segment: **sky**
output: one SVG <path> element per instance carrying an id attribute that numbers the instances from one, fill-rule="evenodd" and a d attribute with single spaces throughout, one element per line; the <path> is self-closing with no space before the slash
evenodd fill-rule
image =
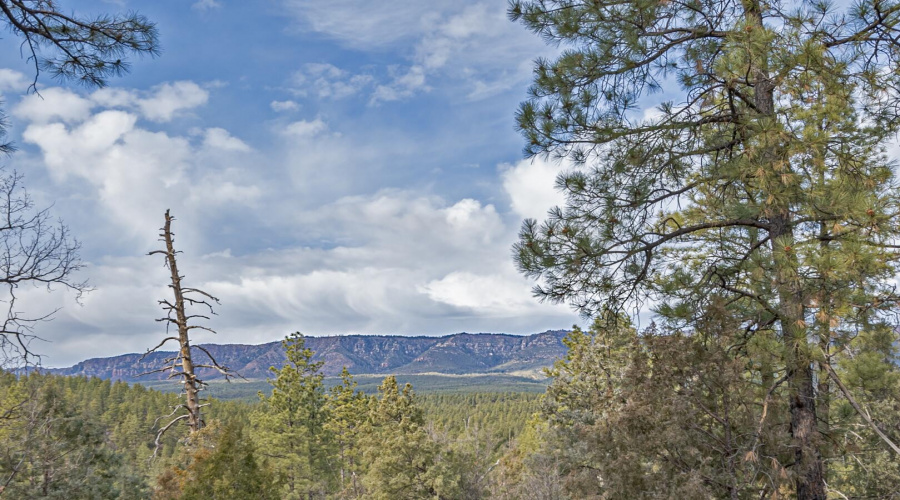
<path id="1" fill-rule="evenodd" d="M 166 335 L 157 301 L 168 297 L 168 274 L 161 257 L 146 254 L 161 247 L 157 237 L 167 208 L 175 217 L 174 230 L 185 285 L 206 290 L 220 299 L 217 315 L 204 324 L 219 333 L 198 332 L 193 341 L 254 344 L 278 340 L 296 330 L 308 335 L 363 334 L 440 335 L 465 331 L 525 334 L 570 327 L 580 319 L 565 305 L 540 304 L 530 293 L 533 284 L 516 271 L 510 253 L 523 217 L 540 218 L 562 198 L 552 187 L 560 165 L 522 157 L 524 141 L 514 128 L 514 113 L 526 95 L 534 60 L 558 51 L 506 17 L 506 0 L 402 0 L 361 2 L 346 0 L 274 0 L 267 2 L 215 0 L 60 0 L 61 9 L 84 15 L 137 10 L 158 24 L 161 55 L 133 59 L 131 72 L 100 89 L 72 86 L 41 75 L 37 94 L 27 92 L 34 70 L 22 59 L 18 39 L 6 32 L 0 42 L 0 91 L 16 153 L 2 161 L 7 172 L 18 171 L 35 203 L 63 220 L 82 244 L 83 276 L 95 288 L 78 303 L 66 291 L 26 288 L 20 300 L 26 312 L 61 310 L 34 332 L 47 341 L 32 345 L 45 366 L 67 366 L 87 358 L 146 351 Z"/>

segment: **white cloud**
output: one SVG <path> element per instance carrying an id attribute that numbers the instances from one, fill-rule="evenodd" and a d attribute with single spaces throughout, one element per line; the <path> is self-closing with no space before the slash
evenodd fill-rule
<path id="1" fill-rule="evenodd" d="M 379 76 L 371 91 L 370 104 L 407 99 L 420 92 L 426 92 L 441 84 L 474 100 L 483 99 L 523 85 L 531 78 L 532 58 L 557 52 L 558 48 L 549 48 L 537 37 L 507 19 L 504 3 L 399 0 L 388 8 L 376 2 L 364 4 L 350 0 L 283 0 L 286 10 L 296 18 L 303 29 L 325 34 L 354 49 L 379 53 L 392 49 L 412 47 L 404 56 L 407 63 L 399 67 L 388 67 L 388 76 Z"/>
<path id="2" fill-rule="evenodd" d="M 153 87 L 150 91 L 142 92 L 117 88 L 106 88 L 100 89 L 91 94 L 90 99 L 96 105 L 109 108 L 114 107 L 137 111 L 143 118 L 160 123 L 168 122 L 183 112 L 207 104 L 210 92 L 192 81 L 177 81 L 164 83 Z M 73 95 L 72 91 L 66 91 Z"/>
<path id="3" fill-rule="evenodd" d="M 327 124 L 319 118 L 315 119 L 316 120 L 308 121 L 302 120 L 291 123 L 284 128 L 282 132 L 284 135 L 300 137 L 314 137 L 328 130 Z"/>
<path id="4" fill-rule="evenodd" d="M 199 140 L 147 130 L 139 126 L 139 115 L 146 114 L 152 102 L 158 106 L 150 117 L 167 118 L 202 101 L 197 85 L 176 83 L 157 87 L 150 93 L 110 89 L 94 92 L 89 99 L 67 90 L 52 88 L 44 90 L 45 100 L 34 100 L 37 96 L 27 96 L 14 110 L 15 116 L 30 122 L 22 134 L 23 142 L 36 146 L 51 177 L 57 183 L 80 182 L 100 209 L 97 222 L 110 223 L 118 228 L 118 236 L 145 245 L 156 239 L 152 228 L 157 227 L 162 213 L 169 207 L 186 207 L 213 211 L 222 206 L 237 206 L 254 202 L 260 194 L 259 188 L 247 182 L 253 177 L 232 166 L 239 163 L 241 156 L 254 153 L 248 145 L 222 128 L 213 127 L 200 131 Z M 216 166 L 215 170 L 207 170 L 210 164 Z"/>
<path id="5" fill-rule="evenodd" d="M 504 275 L 498 274 L 479 275 L 467 272 L 452 272 L 440 279 L 431 281 L 419 288 L 433 300 L 485 314 L 510 316 L 519 313 L 527 313 L 534 308 L 534 299 L 531 295 L 529 283 L 512 272 Z"/>
<path id="6" fill-rule="evenodd" d="M 137 104 L 143 116 L 152 121 L 165 122 L 172 120 L 178 112 L 201 106 L 207 103 L 209 96 L 209 92 L 193 82 L 187 81 L 180 81 L 172 83 L 165 83 L 155 87 L 152 94 L 147 98 L 138 100 Z"/>
<path id="7" fill-rule="evenodd" d="M 207 176 L 200 181 L 194 183 L 194 188 L 189 191 L 188 198 L 194 206 L 206 205 L 219 206 L 226 203 L 238 203 L 244 206 L 251 205 L 261 197 L 262 192 L 259 186 L 251 185 L 241 185 L 229 180 L 223 180 L 218 176 Z"/>
<path id="8" fill-rule="evenodd" d="M 96 192 L 97 199 L 104 208 L 101 212 L 108 221 L 114 223 L 123 230 L 122 236 L 135 237 L 142 241 L 152 240 L 152 234 L 145 234 L 146 228 L 158 226 L 159 215 L 179 198 L 174 187 L 184 188 L 184 176 L 192 152 L 188 140 L 157 132 L 150 132 L 136 127 L 137 116 L 123 111 L 107 110 L 94 115 L 79 125 L 68 129 L 63 123 L 29 125 L 23 134 L 23 140 L 40 147 L 45 165 L 60 183 L 74 177 L 87 182 Z"/>
<path id="9" fill-rule="evenodd" d="M 24 74 L 20 72 L 6 68 L 0 68 L 0 92 L 25 92 L 33 82 L 28 80 Z"/>
<path id="10" fill-rule="evenodd" d="M 298 103 L 292 100 L 288 100 L 282 101 L 275 100 L 270 103 L 270 107 L 273 111 L 278 112 L 290 112 L 299 110 L 300 107 Z"/>
<path id="11" fill-rule="evenodd" d="M 451 0 L 432 0 L 428 2 L 417 0 L 397 0 L 387 5 L 382 2 L 361 2 L 354 0 L 283 0 L 284 9 L 299 21 L 301 29 L 313 31 L 327 35 L 352 48 L 365 50 L 380 49 L 418 36 L 421 31 L 424 18 L 453 7 L 458 2 Z"/>
<path id="12" fill-rule="evenodd" d="M 311 91 L 317 98 L 325 98 L 342 99 L 356 94 L 373 83 L 374 79 L 371 75 L 363 74 L 352 74 L 329 63 L 311 63 L 304 65 L 302 70 L 295 72 L 291 78 L 291 91 L 298 95 L 308 95 Z"/>
<path id="13" fill-rule="evenodd" d="M 549 208 L 562 205 L 565 200 L 563 194 L 555 188 L 557 175 L 565 168 L 558 163 L 540 158 L 522 160 L 514 165 L 505 164 L 500 166 L 501 176 L 503 187 L 510 199 L 511 207 L 516 214 L 523 218 L 544 219 Z"/>
<path id="14" fill-rule="evenodd" d="M 370 104 L 376 104 L 380 102 L 386 102 L 404 99 L 414 95 L 417 91 L 430 89 L 426 84 L 426 78 L 425 69 L 421 66 L 415 65 L 410 67 L 403 73 L 396 75 L 389 84 L 377 86 L 370 100 Z M 392 72 L 396 73 L 398 68 L 392 68 Z"/>
<path id="15" fill-rule="evenodd" d="M 227 130 L 220 128 L 209 128 L 204 131 L 203 146 L 210 149 L 222 151 L 235 152 L 248 152 L 252 150 L 248 145 L 239 139 L 232 136 Z"/>
<path id="16" fill-rule="evenodd" d="M 508 247 L 514 231 L 504 225 L 494 207 L 468 198 L 449 204 L 441 198 L 420 196 L 408 191 L 385 190 L 372 195 L 346 197 L 302 214 L 301 227 L 327 228 L 329 237 L 344 243 L 330 248 L 294 248 L 241 258 L 227 257 L 230 273 L 221 275 L 206 287 L 227 303 L 242 310 L 237 316 L 248 318 L 271 315 L 309 333 L 445 333 L 453 329 L 501 329 L 511 331 L 532 331 L 557 320 L 562 326 L 572 321 L 567 309 L 537 304 L 530 296 L 528 282 L 516 273 L 508 257 Z M 535 320 L 535 314 L 549 315 L 554 320 Z"/>
<path id="17" fill-rule="evenodd" d="M 198 0 L 192 5 L 192 9 L 203 11 L 206 11 L 221 8 L 220 2 L 216 0 Z"/>
<path id="18" fill-rule="evenodd" d="M 39 94 L 31 94 L 23 98 L 12 110 L 12 115 L 17 118 L 37 123 L 45 123 L 56 120 L 71 123 L 85 120 L 90 114 L 95 105 L 92 101 L 68 90 L 57 88 L 43 89 Z"/>

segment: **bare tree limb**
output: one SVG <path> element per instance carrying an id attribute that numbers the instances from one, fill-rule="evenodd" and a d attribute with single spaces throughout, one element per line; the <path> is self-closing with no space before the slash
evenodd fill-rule
<path id="1" fill-rule="evenodd" d="M 821 364 L 826 368 L 830 377 L 836 384 L 855 410 L 866 423 L 879 437 L 883 441 L 896 453 L 900 456 L 900 447 L 891 440 L 874 422 L 868 414 L 862 408 L 852 395 L 846 386 L 842 382 L 829 363 L 825 362 Z"/>

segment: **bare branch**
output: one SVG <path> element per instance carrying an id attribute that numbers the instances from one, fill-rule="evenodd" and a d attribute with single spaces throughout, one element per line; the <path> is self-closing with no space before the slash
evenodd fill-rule
<path id="1" fill-rule="evenodd" d="M 896 453 L 900 456 L 900 447 L 891 440 L 875 423 L 868 414 L 862 408 L 835 372 L 829 363 L 823 362 L 822 364 L 826 369 L 830 377 L 836 384 L 858 414 L 866 423 L 878 436 L 883 441 Z"/>

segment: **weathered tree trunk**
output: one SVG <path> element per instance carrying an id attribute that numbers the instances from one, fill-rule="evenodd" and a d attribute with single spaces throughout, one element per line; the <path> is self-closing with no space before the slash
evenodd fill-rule
<path id="1" fill-rule="evenodd" d="M 163 236 L 166 247 L 166 257 L 171 276 L 171 287 L 175 296 L 174 308 L 176 316 L 175 320 L 178 330 L 182 370 L 184 375 L 183 382 L 186 401 L 186 408 L 188 412 L 188 424 L 191 432 L 199 431 L 203 426 L 203 422 L 198 392 L 199 388 L 191 355 L 190 342 L 188 332 L 187 315 L 185 311 L 185 301 L 181 283 L 181 277 L 178 271 L 174 246 L 171 230 L 171 224 L 172 218 L 168 209 L 165 214 L 165 224 L 163 230 Z"/>
<path id="2" fill-rule="evenodd" d="M 177 353 L 165 359 L 163 367 L 144 373 L 169 373 L 169 378 L 181 378 L 185 399 L 184 403 L 175 406 L 171 414 L 164 418 L 172 418 L 169 422 L 161 426 L 157 432 L 156 451 L 160 449 L 162 436 L 179 421 L 186 421 L 192 434 L 204 427 L 201 411 L 206 404 L 201 401 L 200 392 L 206 384 L 197 376 L 196 370 L 200 368 L 216 370 L 228 380 L 236 375 L 225 366 L 218 363 L 213 354 L 200 344 L 192 347 L 201 351 L 209 358 L 198 363 L 193 360 L 189 334 L 191 330 L 200 329 L 213 333 L 216 331 L 208 327 L 189 323 L 198 319 L 210 319 L 207 315 L 187 312 L 188 306 L 206 308 L 209 314 L 214 314 L 213 303 L 218 304 L 218 299 L 203 290 L 183 286 L 183 277 L 179 272 L 176 260 L 177 252 L 174 247 L 174 240 L 171 226 L 174 219 L 167 210 L 165 214 L 165 224 L 160 230 L 160 240 L 164 242 L 166 249 L 151 251 L 149 255 L 163 254 L 169 269 L 174 301 L 163 299 L 158 301 L 167 314 L 156 321 L 167 323 L 167 333 L 173 324 L 177 328 L 178 336 L 169 335 L 156 346 L 145 353 L 144 357 L 159 350 L 170 341 L 179 342 Z"/>

